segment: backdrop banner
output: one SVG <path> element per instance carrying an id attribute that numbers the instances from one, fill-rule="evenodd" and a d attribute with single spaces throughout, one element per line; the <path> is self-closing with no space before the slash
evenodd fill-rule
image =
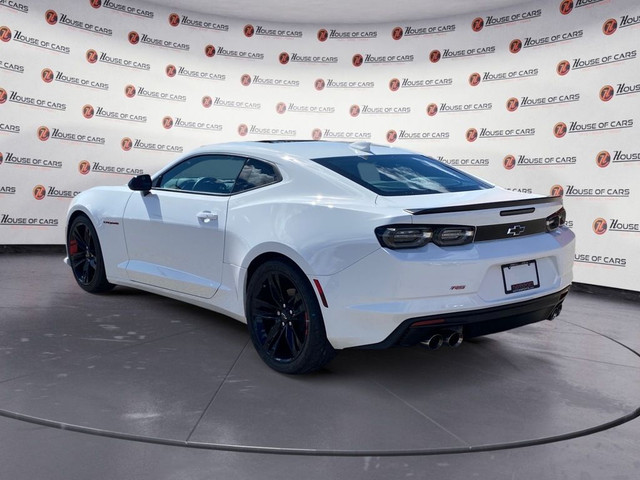
<path id="1" fill-rule="evenodd" d="M 640 3 L 605 0 L 537 0 L 501 10 L 400 24 L 351 25 L 275 24 L 237 20 L 180 10 L 168 10 L 137 0 L 0 0 L 0 244 L 64 244 L 65 213 L 70 199 L 91 186 L 125 184 L 132 175 L 155 172 L 178 155 L 203 144 L 239 140 L 282 139 L 316 139 L 372 142 L 414 149 L 513 190 L 564 196 L 569 222 L 576 234 L 575 281 L 640 291 L 640 214 L 637 207 L 640 187 L 640 144 L 636 141 L 640 112 L 640 83 L 637 47 L 640 43 Z"/>

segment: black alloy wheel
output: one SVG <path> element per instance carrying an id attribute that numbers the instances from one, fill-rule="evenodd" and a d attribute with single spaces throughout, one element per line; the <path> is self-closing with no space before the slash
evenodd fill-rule
<path id="1" fill-rule="evenodd" d="M 308 280 L 300 271 L 284 262 L 276 261 L 269 261 L 258 267 L 250 279 L 247 290 L 247 321 L 252 341 L 263 361 L 273 369 L 281 373 L 298 374 L 311 372 L 319 369 L 333 358 L 335 351 L 327 340 L 321 310 L 314 292 Z"/>
<path id="2" fill-rule="evenodd" d="M 82 215 L 75 218 L 68 229 L 67 242 L 67 251 L 70 265 L 76 281 L 81 288 L 90 293 L 97 293 L 107 291 L 115 287 L 107 281 L 102 253 L 100 245 L 96 231 L 91 222 L 86 216 Z"/>

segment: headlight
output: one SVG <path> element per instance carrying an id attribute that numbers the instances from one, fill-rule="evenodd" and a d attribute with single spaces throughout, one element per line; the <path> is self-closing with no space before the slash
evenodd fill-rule
<path id="1" fill-rule="evenodd" d="M 546 227 L 548 233 L 555 230 L 566 223 L 566 212 L 564 208 L 562 208 L 546 218 Z"/>
<path id="2" fill-rule="evenodd" d="M 394 249 L 418 248 L 427 245 L 430 241 L 439 246 L 457 246 L 467 244 L 472 242 L 475 234 L 475 228 L 470 226 L 432 225 L 391 225 L 376 228 L 375 233 L 382 247 Z"/>

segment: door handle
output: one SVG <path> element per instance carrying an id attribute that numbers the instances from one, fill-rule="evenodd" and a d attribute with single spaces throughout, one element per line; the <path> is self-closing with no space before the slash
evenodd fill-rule
<path id="1" fill-rule="evenodd" d="M 210 211 L 202 211 L 197 214 L 196 217 L 204 223 L 209 223 L 218 220 L 218 216 L 217 214 Z"/>

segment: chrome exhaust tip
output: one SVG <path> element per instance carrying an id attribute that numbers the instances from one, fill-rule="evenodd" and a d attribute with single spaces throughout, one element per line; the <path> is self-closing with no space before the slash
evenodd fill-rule
<path id="1" fill-rule="evenodd" d="M 426 340 L 419 343 L 431 350 L 436 350 L 440 348 L 443 344 L 444 340 L 441 334 L 434 334 Z"/>
<path id="2" fill-rule="evenodd" d="M 461 332 L 455 331 L 450 331 L 452 332 L 448 332 L 444 340 L 447 346 L 451 347 L 452 348 L 456 348 L 461 345 L 463 341 L 463 337 Z"/>
<path id="3" fill-rule="evenodd" d="M 561 313 L 562 309 L 562 302 L 555 307 L 553 311 L 548 318 L 549 321 L 553 320 Z"/>

